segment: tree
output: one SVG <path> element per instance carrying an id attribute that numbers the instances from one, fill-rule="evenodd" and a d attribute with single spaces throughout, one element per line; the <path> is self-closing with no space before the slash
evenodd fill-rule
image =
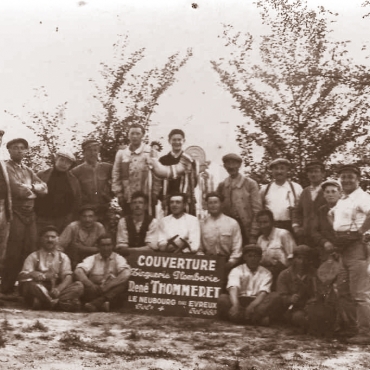
<path id="1" fill-rule="evenodd" d="M 193 53 L 189 48 L 184 57 L 180 57 L 180 53 L 176 53 L 168 57 L 167 61 L 161 68 L 155 67 L 141 72 L 138 63 L 143 60 L 145 48 L 142 48 L 130 53 L 128 49 L 129 44 L 127 35 L 121 42 L 114 44 L 115 54 L 115 63 L 110 66 L 101 62 L 102 69 L 100 73 L 105 81 L 105 87 L 100 87 L 94 80 L 97 93 L 94 97 L 101 103 L 103 110 L 102 114 L 95 116 L 92 123 L 96 126 L 90 136 L 98 138 L 102 144 L 101 156 L 104 161 L 113 162 L 117 148 L 123 144 L 127 144 L 127 134 L 129 125 L 135 122 L 141 123 L 146 129 L 150 122 L 151 116 L 155 109 L 161 96 L 176 80 L 175 75 L 186 63 Z M 133 73 L 133 69 L 139 69 L 138 73 Z"/>
<path id="2" fill-rule="evenodd" d="M 337 15 L 332 13 L 321 6 L 315 10 L 309 9 L 306 3 L 300 0 L 265 0 L 257 2 L 263 24 L 269 28 L 269 32 L 261 37 L 260 42 L 248 33 L 236 32 L 231 25 L 225 26 L 223 35 L 230 58 L 211 62 L 223 85 L 231 94 L 236 102 L 236 106 L 246 118 L 246 124 L 239 127 L 238 140 L 242 149 L 244 161 L 252 164 L 252 170 L 260 182 L 265 180 L 266 165 L 271 159 L 281 156 L 288 158 L 293 164 L 293 176 L 305 183 L 304 168 L 306 159 L 314 159 L 328 161 L 338 154 L 345 145 L 366 135 L 369 118 L 370 71 L 368 67 L 356 64 L 347 55 L 347 46 L 351 41 L 333 41 L 329 37 L 331 31 L 329 27 Z M 262 156 L 257 161 L 253 154 L 257 147 L 263 147 Z M 260 63 L 255 63 L 256 57 L 260 59 Z"/>

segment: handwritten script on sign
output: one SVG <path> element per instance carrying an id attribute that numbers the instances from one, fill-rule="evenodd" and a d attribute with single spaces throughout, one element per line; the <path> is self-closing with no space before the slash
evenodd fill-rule
<path id="1" fill-rule="evenodd" d="M 202 256 L 183 254 L 159 253 L 134 251 L 127 258 L 132 270 L 128 285 L 128 301 L 126 305 L 128 309 L 153 315 L 157 314 L 165 316 L 194 316 L 208 318 L 214 317 L 217 313 L 217 300 L 220 294 L 225 264 L 225 258 L 214 256 Z"/>

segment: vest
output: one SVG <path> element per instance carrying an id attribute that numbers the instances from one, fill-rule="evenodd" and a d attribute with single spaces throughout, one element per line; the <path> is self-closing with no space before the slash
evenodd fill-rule
<path id="1" fill-rule="evenodd" d="M 129 248 L 138 248 L 144 246 L 145 244 L 146 233 L 147 233 L 149 226 L 153 219 L 153 217 L 147 214 L 145 214 L 143 222 L 140 228 L 139 232 L 137 232 L 135 225 L 131 216 L 126 216 L 125 218 L 128 235 Z"/>

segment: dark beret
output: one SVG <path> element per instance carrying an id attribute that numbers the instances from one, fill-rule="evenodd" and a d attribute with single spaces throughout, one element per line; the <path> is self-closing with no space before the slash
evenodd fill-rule
<path id="1" fill-rule="evenodd" d="M 307 162 L 305 167 L 305 171 L 307 171 L 311 168 L 315 167 L 319 167 L 323 169 L 324 170 L 325 170 L 325 166 L 322 162 L 315 160 L 317 161 L 311 161 Z"/>
<path id="2" fill-rule="evenodd" d="M 310 247 L 302 244 L 303 245 L 294 246 L 293 249 L 293 256 L 304 255 L 309 255 L 311 251 Z"/>
<path id="3" fill-rule="evenodd" d="M 240 163 L 242 163 L 242 158 L 238 155 L 234 153 L 230 153 L 225 155 L 222 157 L 223 164 L 224 163 L 228 160 L 232 160 L 236 161 Z"/>
<path id="4" fill-rule="evenodd" d="M 343 165 L 339 168 L 338 173 L 340 174 L 345 171 L 348 171 L 353 172 L 360 176 L 361 176 L 361 171 L 359 167 L 357 165 L 353 164 L 345 164 L 347 165 Z"/>
<path id="5" fill-rule="evenodd" d="M 271 168 L 276 165 L 281 164 L 285 165 L 289 167 L 291 166 L 291 162 L 287 159 L 283 158 L 278 158 L 270 162 L 269 167 L 269 169 L 273 169 Z"/>
<path id="6" fill-rule="evenodd" d="M 341 184 L 336 180 L 332 179 L 328 179 L 321 184 L 321 189 L 324 190 L 325 190 L 326 187 L 330 185 L 337 187 L 340 191 L 341 189 Z"/>
<path id="7" fill-rule="evenodd" d="M 259 254 L 260 255 L 262 255 L 262 248 L 255 244 L 248 244 L 250 245 L 245 245 L 243 248 L 243 255 L 249 252 L 255 252 Z"/>
<path id="8" fill-rule="evenodd" d="M 81 145 L 83 151 L 84 150 L 94 145 L 100 145 L 100 142 L 94 139 L 89 139 L 85 140 Z"/>
<path id="9" fill-rule="evenodd" d="M 28 143 L 25 139 L 21 138 L 16 138 L 14 139 L 9 141 L 6 146 L 8 150 L 13 144 L 19 143 L 23 143 L 26 149 L 30 148 Z"/>

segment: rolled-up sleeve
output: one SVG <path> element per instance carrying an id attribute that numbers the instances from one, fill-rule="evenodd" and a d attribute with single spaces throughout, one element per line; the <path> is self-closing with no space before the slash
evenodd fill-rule
<path id="1" fill-rule="evenodd" d="M 240 272 L 238 267 L 237 267 L 233 269 L 232 269 L 228 277 L 227 289 L 232 288 L 230 287 L 235 287 L 239 289 L 240 289 Z"/>
<path id="2" fill-rule="evenodd" d="M 116 261 L 117 274 L 120 274 L 122 271 L 127 270 L 131 271 L 131 267 L 130 266 L 127 262 L 127 260 L 123 257 L 117 254 L 115 255 Z"/>
<path id="3" fill-rule="evenodd" d="M 156 249 L 158 240 L 158 221 L 155 219 L 153 219 L 149 226 L 148 231 L 147 230 L 145 241 L 146 245 L 153 249 Z"/>
<path id="4" fill-rule="evenodd" d="M 197 218 L 193 216 L 192 218 L 191 216 L 191 220 L 189 223 L 189 245 L 192 252 L 196 252 L 199 251 L 201 238 L 200 237 L 200 227 L 199 222 Z"/>
<path id="5" fill-rule="evenodd" d="M 79 268 L 83 269 L 86 274 L 89 274 L 93 268 L 94 266 L 95 255 L 93 255 L 86 258 L 80 263 L 76 266 L 76 269 Z"/>
<path id="6" fill-rule="evenodd" d="M 128 234 L 127 230 L 126 221 L 124 218 L 121 218 L 118 224 L 117 228 L 116 247 L 117 248 L 127 248 L 129 247 L 128 238 Z"/>
<path id="7" fill-rule="evenodd" d="M 119 150 L 116 154 L 116 155 L 112 171 L 112 190 L 114 194 L 118 197 L 122 195 L 123 195 L 123 189 L 121 179 L 122 181 L 121 175 L 121 171 L 122 155 L 123 151 Z"/>

